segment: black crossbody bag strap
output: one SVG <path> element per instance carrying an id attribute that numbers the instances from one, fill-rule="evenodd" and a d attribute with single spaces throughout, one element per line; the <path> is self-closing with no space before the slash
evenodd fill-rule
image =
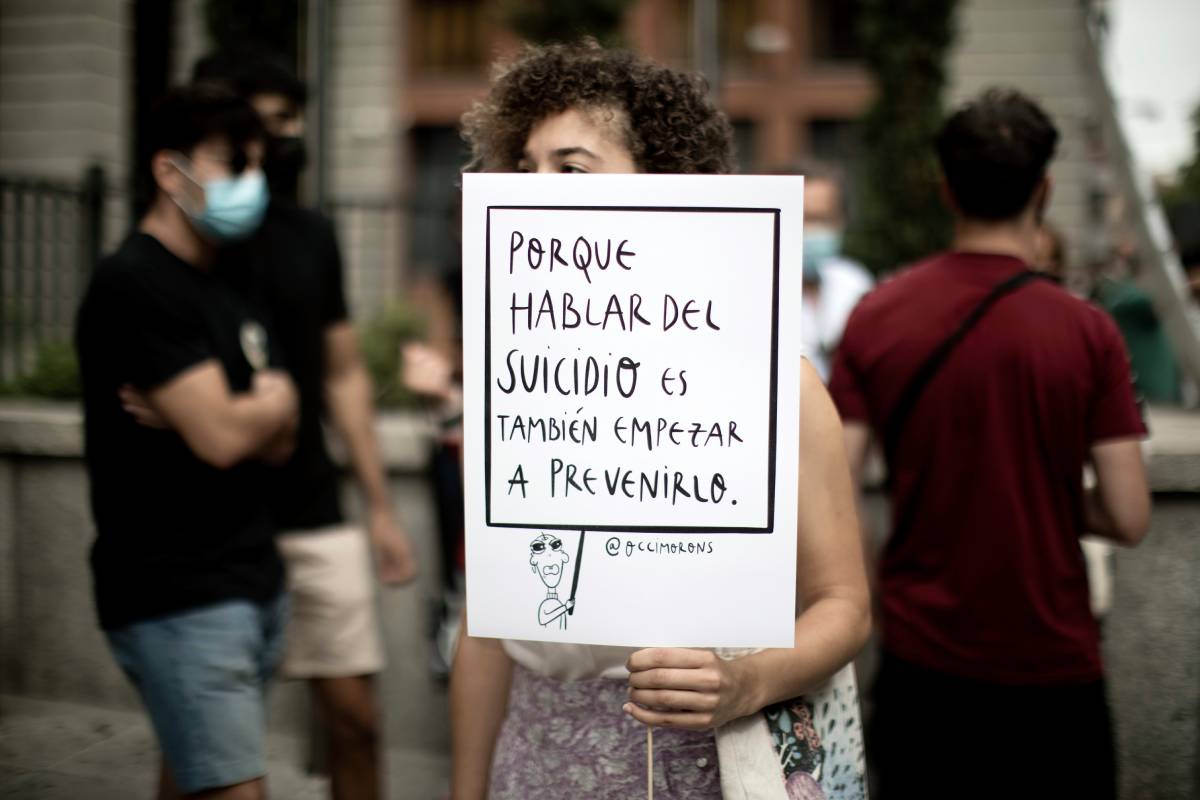
<path id="1" fill-rule="evenodd" d="M 919 367 L 904 389 L 888 420 L 883 439 L 884 451 L 890 462 L 908 419 L 921 396 L 955 348 L 995 304 L 999 300 L 1035 278 L 1049 279 L 1045 275 L 1027 270 L 1012 276 L 997 284 L 972 310 L 951 335 L 941 342 Z"/>
<path id="2" fill-rule="evenodd" d="M 897 446 L 907 420 L 920 397 L 955 348 L 986 314 L 997 301 L 1034 279 L 1054 280 L 1045 275 L 1027 270 L 1004 280 L 993 288 L 977 305 L 951 334 L 924 361 L 906 386 L 888 421 L 884 439 L 885 454 L 889 465 L 888 486 L 892 482 L 890 469 Z M 905 513 L 895 519 L 893 529 L 885 547 L 890 550 L 906 537 L 911 525 L 915 505 L 910 502 Z M 918 476 L 915 491 L 921 493 L 928 474 Z"/>

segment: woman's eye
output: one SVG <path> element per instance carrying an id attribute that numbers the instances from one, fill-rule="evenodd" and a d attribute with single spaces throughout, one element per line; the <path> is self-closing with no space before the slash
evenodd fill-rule
<path id="1" fill-rule="evenodd" d="M 566 174 L 586 174 L 588 170 L 580 166 L 572 164 L 563 164 L 560 169 L 560 172 Z"/>

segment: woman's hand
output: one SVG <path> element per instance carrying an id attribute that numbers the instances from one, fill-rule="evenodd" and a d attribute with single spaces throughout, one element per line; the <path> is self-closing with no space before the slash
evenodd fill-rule
<path id="1" fill-rule="evenodd" d="M 675 648 L 652 648 L 640 650 L 631 655 L 626 665 L 630 673 L 630 703 L 624 704 L 623 711 L 646 725 L 701 730 L 717 727 L 731 720 L 757 711 L 752 678 L 743 659 L 725 661 L 711 651 Z"/>

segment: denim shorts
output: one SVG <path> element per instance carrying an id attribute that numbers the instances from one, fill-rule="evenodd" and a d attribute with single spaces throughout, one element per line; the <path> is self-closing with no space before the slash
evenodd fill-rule
<path id="1" fill-rule="evenodd" d="M 138 690 L 154 727 L 166 764 L 178 789 L 186 794 L 238 784 L 266 775 L 265 742 L 266 686 L 282 655 L 288 604 L 286 593 L 267 603 L 233 600 L 136 623 L 106 632 L 112 654 Z"/>

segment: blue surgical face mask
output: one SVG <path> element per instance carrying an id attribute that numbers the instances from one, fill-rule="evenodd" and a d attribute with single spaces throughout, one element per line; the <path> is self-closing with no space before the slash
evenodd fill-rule
<path id="1" fill-rule="evenodd" d="M 805 281 L 816 282 L 820 281 L 821 266 L 825 261 L 840 254 L 842 234 L 840 230 L 821 223 L 805 223 L 803 233 L 803 277 Z"/>
<path id="2" fill-rule="evenodd" d="M 203 188 L 205 197 L 203 210 L 199 212 L 176 201 L 200 234 L 214 243 L 234 242 L 250 236 L 260 225 L 269 202 L 269 192 L 264 174 L 261 169 L 247 169 L 233 177 L 211 179 L 202 183 L 194 178 L 189 171 L 177 162 L 176 166 L 185 177 Z"/>

